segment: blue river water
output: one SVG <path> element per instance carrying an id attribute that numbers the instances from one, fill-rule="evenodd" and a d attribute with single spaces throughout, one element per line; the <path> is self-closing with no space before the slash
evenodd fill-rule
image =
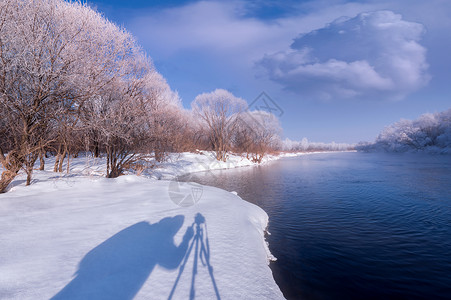
<path id="1" fill-rule="evenodd" d="M 357 153 L 344 153 L 314 154 L 282 159 L 259 167 L 243 168 L 192 174 L 184 179 L 237 192 L 240 197 L 263 208 L 269 215 L 269 230 L 271 235 L 267 236 L 271 251 L 278 260 L 271 264 L 274 277 L 287 299 L 451 299 L 451 155 Z"/>

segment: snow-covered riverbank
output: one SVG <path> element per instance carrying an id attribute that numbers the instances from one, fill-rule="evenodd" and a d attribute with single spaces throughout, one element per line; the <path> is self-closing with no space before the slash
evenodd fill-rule
<path id="1" fill-rule="evenodd" d="M 143 175 L 155 179 L 173 179 L 178 176 L 197 172 L 210 171 L 222 169 L 228 169 L 242 167 L 256 166 L 280 159 L 280 158 L 323 153 L 332 153 L 327 151 L 321 152 L 284 152 L 277 155 L 265 155 L 260 164 L 254 162 L 244 156 L 229 154 L 226 162 L 217 161 L 213 152 L 211 151 L 199 151 L 199 153 L 191 153 L 187 152 L 176 154 L 171 154 L 166 161 L 143 173 Z M 355 152 L 353 151 L 340 151 L 343 152 Z"/>
<path id="2" fill-rule="evenodd" d="M 104 170 L 101 161 L 81 157 L 73 160 L 70 175 L 58 174 L 48 171 L 35 171 L 32 186 L 25 187 L 23 174 L 15 180 L 10 191 L 0 195 L 0 298 L 15 299 L 121 299 L 185 299 L 193 297 L 197 299 L 282 299 L 283 295 L 274 281 L 268 262 L 271 256 L 264 239 L 264 231 L 268 222 L 268 216 L 262 209 L 243 200 L 234 194 L 216 188 L 148 178 L 132 175 L 122 176 L 116 179 L 107 179 L 100 176 Z M 210 162 L 207 169 L 217 169 L 225 166 L 214 166 L 208 156 L 195 154 L 181 154 L 187 156 L 183 164 L 180 160 L 167 163 L 166 170 L 161 166 L 146 175 L 153 178 L 168 178 L 193 171 L 202 171 L 202 158 L 193 161 L 193 157 L 205 156 L 205 162 Z M 236 157 L 234 166 L 230 161 L 228 168 L 251 164 Z M 192 205 L 182 205 L 179 200 L 187 196 L 193 197 Z"/>
<path id="3" fill-rule="evenodd" d="M 172 179 L 178 176 L 196 172 L 211 171 L 221 169 L 228 169 L 240 167 L 256 166 L 260 165 L 252 161 L 244 156 L 229 154 L 226 162 L 216 160 L 214 152 L 210 151 L 200 151 L 197 153 L 191 153 L 187 152 L 176 154 L 170 154 L 166 161 L 149 170 L 145 173 L 148 177 L 158 179 Z M 288 154 L 282 154 L 280 155 L 265 155 L 261 163 L 264 164 L 276 160 L 287 155 Z"/>

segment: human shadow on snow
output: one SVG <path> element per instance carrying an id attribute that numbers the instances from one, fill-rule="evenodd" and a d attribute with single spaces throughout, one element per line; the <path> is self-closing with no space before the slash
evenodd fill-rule
<path id="1" fill-rule="evenodd" d="M 177 216 L 164 218 L 157 223 L 139 222 L 119 232 L 87 253 L 81 261 L 75 278 L 53 297 L 54 300 L 69 299 L 133 299 L 138 292 L 157 264 L 167 269 L 177 269 L 186 256 L 190 242 L 194 234 L 194 226 L 188 227 L 179 246 L 174 244 L 174 237 L 183 225 L 184 216 L 178 214 Z"/>
<path id="2" fill-rule="evenodd" d="M 196 298 L 195 282 L 198 271 L 198 266 L 205 267 L 210 277 L 212 287 L 215 293 L 216 299 L 220 300 L 221 299 L 213 272 L 213 268 L 210 262 L 210 251 L 206 219 L 201 213 L 197 213 L 194 221 L 191 227 L 195 232 L 194 238 L 192 240 L 185 256 L 180 266 L 178 275 L 174 283 L 170 294 L 167 300 L 172 300 L 173 297 L 186 266 L 190 257 L 193 256 L 193 265 L 192 269 L 190 290 L 189 295 L 189 299 L 192 300 Z"/>

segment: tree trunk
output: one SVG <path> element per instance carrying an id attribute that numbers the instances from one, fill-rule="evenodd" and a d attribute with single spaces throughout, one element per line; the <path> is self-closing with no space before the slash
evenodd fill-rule
<path id="1" fill-rule="evenodd" d="M 57 154 L 56 152 L 55 158 L 55 162 L 53 171 L 56 172 L 58 171 L 58 167 L 61 154 L 61 143 L 58 147 Z"/>
<path id="2" fill-rule="evenodd" d="M 111 158 L 110 160 L 111 153 L 108 147 L 107 149 L 107 172 L 106 176 L 109 177 L 110 172 Z"/>
<path id="3" fill-rule="evenodd" d="M 55 157 L 55 162 L 53 171 L 56 172 L 58 171 L 59 159 L 60 154 L 58 152 L 57 155 Z"/>
<path id="4" fill-rule="evenodd" d="M 19 169 L 17 170 L 7 170 L 2 173 L 0 181 L 0 193 L 5 193 L 8 186 L 14 179 L 19 171 Z"/>
<path id="5" fill-rule="evenodd" d="M 94 153 L 93 153 L 95 158 L 98 158 L 100 156 L 100 152 L 99 145 L 98 141 L 94 141 Z"/>
<path id="6" fill-rule="evenodd" d="M 26 186 L 27 184 L 27 186 L 31 184 L 31 182 L 33 170 L 35 163 L 39 156 L 39 153 L 34 152 L 27 155 L 25 159 L 25 171 L 27 175 Z"/>
<path id="7" fill-rule="evenodd" d="M 24 162 L 24 158 L 16 154 L 12 151 L 5 157 L 3 150 L 0 146 L 0 157 L 2 165 L 5 170 L 2 172 L 0 180 L 0 193 L 6 192 L 8 185 L 12 182 L 19 172 Z"/>
<path id="8" fill-rule="evenodd" d="M 31 184 L 32 172 L 33 167 L 27 166 L 26 169 L 27 177 L 26 182 L 26 186 L 29 186 Z"/>
<path id="9" fill-rule="evenodd" d="M 65 149 L 63 153 L 61 156 L 59 161 L 58 172 L 62 173 L 63 171 L 63 163 L 65 158 L 67 154 L 67 152 Z"/>
<path id="10" fill-rule="evenodd" d="M 67 163 L 66 169 L 66 173 L 69 174 L 70 170 L 70 153 L 68 153 L 67 157 L 67 161 L 66 165 Z"/>
<path id="11" fill-rule="evenodd" d="M 119 177 L 122 173 L 122 169 L 117 167 L 118 166 L 112 166 L 110 173 L 107 176 L 107 178 L 115 178 Z"/>
<path id="12" fill-rule="evenodd" d="M 40 164 L 40 168 L 38 169 L 42 171 L 43 169 L 44 171 L 45 164 L 44 155 L 44 151 L 41 150 L 39 154 Z"/>

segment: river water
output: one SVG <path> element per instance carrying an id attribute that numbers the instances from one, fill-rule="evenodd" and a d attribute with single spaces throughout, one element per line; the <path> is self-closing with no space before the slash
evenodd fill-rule
<path id="1" fill-rule="evenodd" d="M 451 156 L 410 154 L 340 153 L 322 153 L 282 159 L 262 166 L 191 174 L 180 179 L 188 180 L 237 192 L 240 197 L 263 208 L 269 215 L 269 230 L 271 234 L 267 238 L 271 251 L 278 260 L 271 264 L 274 277 L 287 299 L 451 299 Z"/>

